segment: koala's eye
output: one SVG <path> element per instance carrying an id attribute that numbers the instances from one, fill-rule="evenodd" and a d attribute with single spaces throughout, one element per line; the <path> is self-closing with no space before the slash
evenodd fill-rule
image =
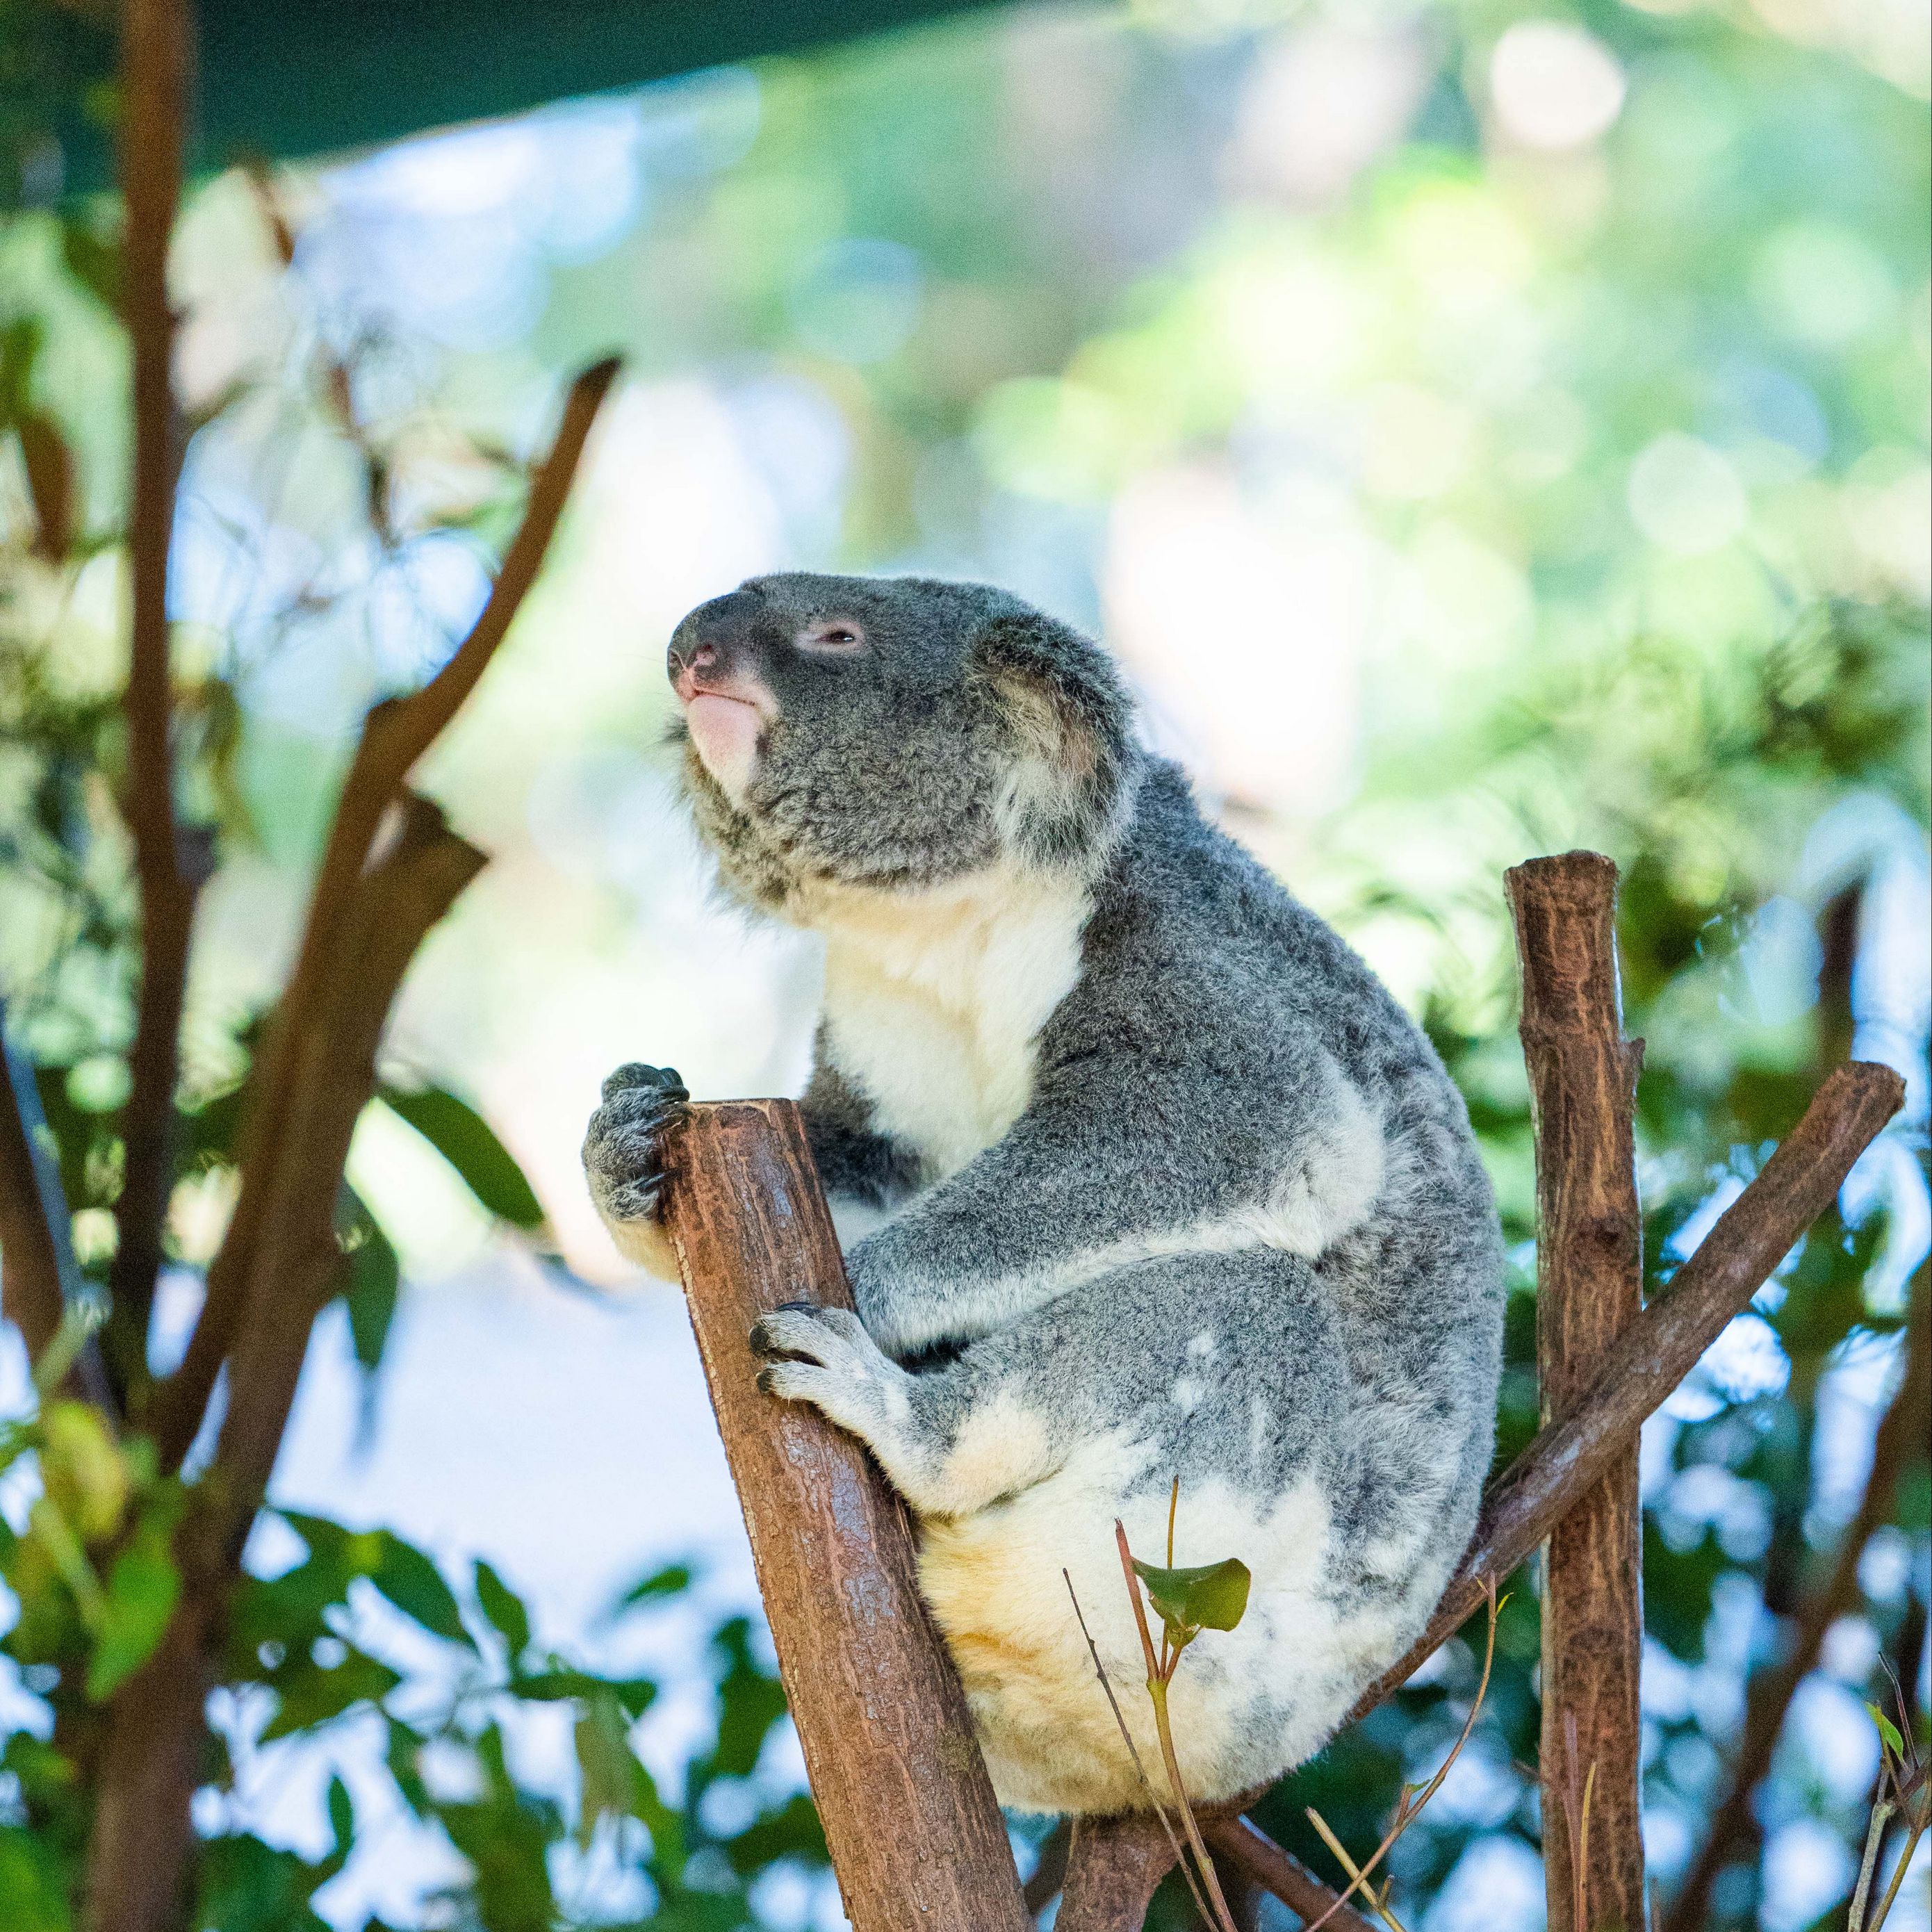
<path id="1" fill-rule="evenodd" d="M 866 642 L 863 630 L 854 620 L 834 620 L 811 625 L 801 632 L 796 640 L 800 647 L 806 650 L 830 653 L 848 652 L 858 649 Z"/>

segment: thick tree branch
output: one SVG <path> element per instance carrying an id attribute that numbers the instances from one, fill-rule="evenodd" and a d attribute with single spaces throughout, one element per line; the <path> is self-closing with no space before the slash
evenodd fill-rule
<path id="1" fill-rule="evenodd" d="M 1790 1642 L 1778 1661 L 1754 1674 L 1748 1690 L 1745 1716 L 1727 1794 L 1714 1812 L 1706 1840 L 1672 1902 L 1664 1923 L 1666 1932 L 1700 1932 L 1706 1920 L 1711 1893 L 1732 1851 L 1749 1829 L 1754 1793 L 1768 1772 L 1786 1716 L 1799 1685 L 1816 1665 L 1829 1627 L 1859 1603 L 1858 1566 L 1871 1537 L 1891 1516 L 1900 1476 L 1913 1458 L 1923 1455 L 1932 1416 L 1932 1308 L 1931 1276 L 1922 1267 L 1915 1283 L 1911 1314 L 1904 1340 L 1904 1375 L 1875 1436 L 1871 1466 L 1858 1509 L 1843 1534 L 1832 1568 L 1798 1606 Z"/>
<path id="2" fill-rule="evenodd" d="M 333 1208 L 352 1130 L 375 1085 L 375 1056 L 384 1022 L 408 963 L 428 932 L 483 863 L 482 854 L 447 830 L 436 807 L 406 796 L 397 836 L 372 870 L 355 884 L 343 908 L 335 973 L 291 1042 L 292 1083 L 282 1096 L 286 1119 L 266 1195 L 263 1237 L 250 1252 L 228 1407 L 211 1466 L 198 1484 L 176 1546 L 183 1580 L 178 1607 L 156 1654 L 114 1696 L 87 1868 L 87 1932 L 166 1932 L 176 1924 L 190 1832 L 188 1805 L 197 1772 L 210 1649 L 221 1628 L 244 1540 L 266 1490 L 290 1412 L 314 1318 L 338 1280 L 341 1258 L 332 1234 Z"/>
<path id="3" fill-rule="evenodd" d="M 1891 1067 L 1856 1061 L 1834 1070 L 1820 1089 L 1801 1121 L 1660 1294 L 1622 1334 L 1573 1409 L 1544 1429 L 1491 1490 L 1469 1549 L 1425 1630 L 1407 1654 L 1366 1690 L 1344 1722 L 1356 1722 L 1394 1692 L 1484 1604 L 1485 1577 L 1502 1580 L 1525 1561 L 1682 1379 L 1835 1196 L 1854 1162 L 1904 1100 L 1904 1083 Z"/>
<path id="4" fill-rule="evenodd" d="M 1141 1932 L 1153 1894 L 1175 1863 L 1174 1844 L 1154 1814 L 1141 1812 L 1112 1817 L 1078 1818 L 1073 1821 L 1060 1908 L 1055 1920 L 1056 1932 Z"/>
<path id="5" fill-rule="evenodd" d="M 768 1100 L 695 1108 L 670 1139 L 665 1213 L 713 1407 L 742 1510 L 778 1659 L 847 1914 L 856 1932 L 1022 1932 L 1027 1923 L 1014 1862 L 958 1677 L 920 1595 L 913 1531 L 904 1505 L 858 1442 L 804 1405 L 776 1402 L 757 1385 L 760 1364 L 748 1340 L 754 1322 L 788 1300 L 850 1310 L 841 1253 L 794 1103 Z"/>
<path id="6" fill-rule="evenodd" d="M 1579 852 L 1529 861 L 1505 875 L 1516 928 L 1522 986 L 1521 1032 L 1535 1124 L 1538 1214 L 1537 1342 L 1544 1422 L 1570 1409 L 1610 1347 L 1642 1310 L 1642 1228 L 1635 1178 L 1632 1115 L 1641 1048 L 1622 1037 L 1615 936 L 1617 868 L 1600 854 Z M 1640 1804 L 1641 1524 L 1636 1441 L 1630 1438 L 1609 1459 L 1604 1472 L 1550 1532 L 1544 1588 L 1540 1763 L 1546 1887 L 1550 1932 L 1582 1932 L 1598 1918 L 1630 1928 L 1643 1924 L 1646 1895 Z M 1588 1870 L 1580 1871 L 1563 1793 L 1588 1777 Z"/>
<path id="7" fill-rule="evenodd" d="M 536 578 L 566 499 L 592 423 L 619 368 L 614 358 L 592 366 L 574 380 L 550 452 L 535 473 L 526 510 L 484 609 L 467 637 L 436 676 L 415 694 L 377 705 L 369 715 L 342 792 L 315 885 L 298 960 L 250 1084 L 255 1096 L 242 1132 L 242 1188 L 226 1236 L 208 1274 L 205 1304 L 181 1366 L 156 1395 L 153 1432 L 165 1467 L 177 1468 L 197 1432 L 218 1371 L 234 1342 L 277 1166 L 298 1040 L 306 1034 L 338 971 L 344 910 L 364 867 L 379 825 L 411 770 L 473 690 Z"/>
<path id="8" fill-rule="evenodd" d="M 122 1121 L 124 1156 L 106 1351 L 110 1372 L 124 1397 L 144 1384 L 147 1335 L 171 1182 L 179 1031 L 196 884 L 184 868 L 177 835 L 170 743 L 172 713 L 167 604 L 168 563 L 181 452 L 181 425 L 170 381 L 175 320 L 167 286 L 167 256 L 179 197 L 183 125 L 192 31 L 185 0 L 127 0 L 122 10 L 122 180 L 126 213 L 124 310 L 132 352 L 133 450 L 128 518 L 131 602 L 129 667 L 124 698 L 128 758 L 124 807 L 132 834 L 141 902 L 141 974 L 130 1096 Z"/>

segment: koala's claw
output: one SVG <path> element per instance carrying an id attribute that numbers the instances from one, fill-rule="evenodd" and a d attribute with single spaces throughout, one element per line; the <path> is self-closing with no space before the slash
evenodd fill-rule
<path id="1" fill-rule="evenodd" d="M 632 1092 L 647 1090 L 656 1093 L 668 1106 L 680 1106 L 691 1098 L 688 1090 L 675 1069 L 656 1067 L 640 1063 L 628 1063 L 616 1069 L 602 1083 L 602 1097 L 606 1104 Z"/>
<path id="2" fill-rule="evenodd" d="M 591 1118 L 583 1148 L 583 1161 L 593 1199 L 607 1219 L 622 1222 L 653 1218 L 665 1176 L 662 1156 L 662 1136 L 685 1116 L 689 1093 L 676 1071 L 632 1063 L 616 1069 L 602 1084 L 602 1103 Z"/>

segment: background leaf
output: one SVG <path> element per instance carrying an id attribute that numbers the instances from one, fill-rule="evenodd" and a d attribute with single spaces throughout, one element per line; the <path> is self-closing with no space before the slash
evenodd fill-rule
<path id="1" fill-rule="evenodd" d="M 452 1166 L 480 1204 L 489 1212 L 520 1228 L 534 1232 L 544 1226 L 544 1212 L 521 1168 L 480 1114 L 469 1105 L 446 1090 L 434 1087 L 412 1090 L 385 1084 L 379 1094 L 382 1102 L 426 1139 Z"/>

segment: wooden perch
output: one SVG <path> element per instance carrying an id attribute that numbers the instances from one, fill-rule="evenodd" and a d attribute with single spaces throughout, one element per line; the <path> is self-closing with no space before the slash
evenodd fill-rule
<path id="1" fill-rule="evenodd" d="M 1618 1339 L 1574 1408 L 1542 1430 L 1507 1472 L 1492 1485 L 1474 1538 L 1428 1627 L 1407 1654 L 1366 1690 L 1346 1721 L 1354 1722 L 1391 1695 L 1484 1604 L 1484 1578 L 1504 1579 L 1522 1563 L 1683 1378 L 1832 1199 L 1856 1159 L 1904 1101 L 1904 1082 L 1891 1067 L 1853 1062 L 1828 1076 L 1795 1130 L 1722 1216 L 1670 1283 Z"/>
<path id="2" fill-rule="evenodd" d="M 852 1306 L 838 1246 L 794 1106 L 782 1100 L 698 1107 L 670 1138 L 666 1214 L 716 1413 L 742 1509 L 788 1700 L 848 1917 L 856 1932 L 1019 1932 L 1028 1922 L 1004 1826 L 978 1751 L 960 1684 L 918 1592 L 913 1532 L 904 1506 L 857 1443 L 806 1406 L 781 1403 L 758 1391 L 748 1331 L 758 1317 L 788 1300 Z"/>
<path id="3" fill-rule="evenodd" d="M 1635 1175 L 1632 1114 L 1641 1048 L 1622 1037 L 1615 935 L 1617 868 L 1606 856 L 1582 851 L 1530 861 L 1506 874 L 1522 975 L 1521 1035 L 1532 1094 L 1538 1198 L 1537 1342 L 1543 1419 L 1546 1424 L 1571 1408 L 1616 1340 L 1642 1311 L 1642 1229 Z M 1585 1932 L 1595 1922 L 1640 1928 L 1646 1912 L 1640 1799 L 1641 1522 L 1636 1437 L 1630 1434 L 1611 1452 L 1595 1482 L 1550 1529 L 1542 1608 L 1541 1728 L 1539 1755 L 1546 1888 L 1550 1932 Z M 1578 1869 L 1580 1832 L 1588 1839 L 1588 1870 Z"/>

